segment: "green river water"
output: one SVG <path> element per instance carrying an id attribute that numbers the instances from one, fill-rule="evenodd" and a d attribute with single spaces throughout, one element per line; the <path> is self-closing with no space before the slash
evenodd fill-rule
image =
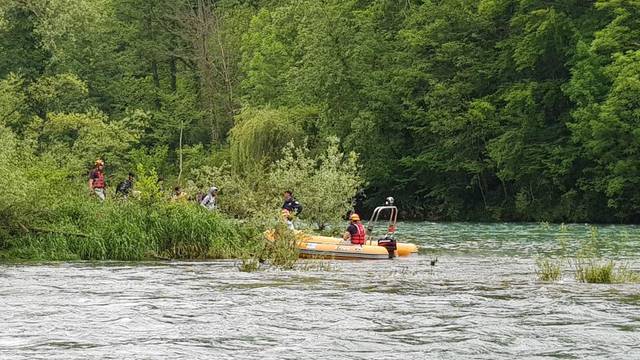
<path id="1" fill-rule="evenodd" d="M 386 261 L 332 261 L 319 266 L 316 260 L 301 261 L 297 270 L 285 271 L 267 268 L 254 273 L 240 273 L 236 261 L 131 263 L 0 264 L 0 359 L 378 359 L 432 359 L 595 358 L 640 359 L 640 284 L 597 285 L 576 282 L 570 261 L 564 262 L 562 280 L 553 284 L 536 280 L 535 259 L 540 256 L 564 256 L 574 254 L 590 240 L 601 256 L 624 262 L 633 270 L 640 271 L 640 226 L 599 226 L 597 240 L 592 240 L 593 229 L 586 225 L 429 223 L 400 223 L 398 238 L 421 245 L 419 255 Z"/>

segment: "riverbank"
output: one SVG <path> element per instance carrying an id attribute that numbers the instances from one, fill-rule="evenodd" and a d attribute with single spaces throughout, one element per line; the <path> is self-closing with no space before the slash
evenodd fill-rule
<path id="1" fill-rule="evenodd" d="M 241 258 L 259 250 L 263 245 L 260 229 L 256 226 L 239 222 L 220 213 L 207 211 L 196 204 L 161 201 L 154 202 L 114 200 L 101 203 L 94 199 L 79 196 L 63 201 L 47 208 L 46 216 L 40 216 L 24 223 L 17 217 L 0 235 L 0 260 L 34 260 L 38 261 L 75 260 L 116 260 L 133 261 L 163 258 L 174 259 L 206 259 Z"/>

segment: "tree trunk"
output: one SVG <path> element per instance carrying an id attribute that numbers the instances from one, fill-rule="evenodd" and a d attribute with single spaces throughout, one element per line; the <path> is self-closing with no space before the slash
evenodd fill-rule
<path id="1" fill-rule="evenodd" d="M 177 181 L 178 184 L 182 183 L 181 182 L 181 178 L 183 171 L 183 150 L 182 146 L 183 140 L 183 136 L 184 122 L 182 119 L 181 122 L 179 137 L 179 171 Z"/>

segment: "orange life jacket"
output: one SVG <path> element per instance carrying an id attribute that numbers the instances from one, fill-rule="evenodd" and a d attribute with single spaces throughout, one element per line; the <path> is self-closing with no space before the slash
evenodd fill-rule
<path id="1" fill-rule="evenodd" d="M 351 234 L 351 243 L 354 244 L 364 245 L 366 238 L 366 231 L 364 227 L 361 223 L 357 222 L 359 223 L 354 223 L 357 229 L 357 233 L 355 234 Z"/>

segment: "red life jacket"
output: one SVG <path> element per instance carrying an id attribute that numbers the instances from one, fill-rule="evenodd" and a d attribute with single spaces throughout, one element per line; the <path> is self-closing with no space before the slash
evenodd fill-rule
<path id="1" fill-rule="evenodd" d="M 96 178 L 93 179 L 93 188 L 104 188 L 105 186 L 104 173 L 101 171 L 96 170 L 94 174 L 95 174 Z"/>
<path id="2" fill-rule="evenodd" d="M 351 234 L 351 243 L 353 244 L 357 244 L 361 245 L 365 244 L 366 236 L 366 231 L 364 227 L 361 223 L 356 223 L 352 224 L 355 225 L 357 229 L 357 233 L 355 234 Z"/>

